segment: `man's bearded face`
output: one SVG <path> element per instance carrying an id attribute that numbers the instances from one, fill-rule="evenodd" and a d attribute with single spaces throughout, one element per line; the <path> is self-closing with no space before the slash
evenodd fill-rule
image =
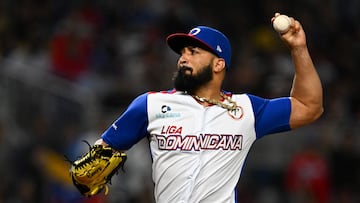
<path id="1" fill-rule="evenodd" d="M 211 64 L 207 66 L 203 67 L 197 74 L 193 74 L 193 69 L 189 67 L 185 66 L 181 66 L 175 74 L 174 77 L 174 86 L 176 90 L 180 91 L 184 91 L 188 93 L 188 94 L 192 94 L 203 85 L 207 83 L 213 79 L 212 70 Z"/>

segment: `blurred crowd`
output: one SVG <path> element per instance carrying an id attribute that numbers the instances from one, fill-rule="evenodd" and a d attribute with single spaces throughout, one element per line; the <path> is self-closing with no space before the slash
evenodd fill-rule
<path id="1" fill-rule="evenodd" d="M 260 0 L 249 1 L 229 0 L 218 1 L 210 0 L 134 0 L 130 1 L 106 0 L 99 1 L 91 0 L 58 1 L 44 0 L 0 0 L 0 79 L 0 180 L 0 202 L 9 203 L 64 203 L 68 202 L 83 203 L 103 202 L 146 203 L 153 202 L 150 157 L 145 139 L 128 152 L 130 158 L 125 166 L 126 172 L 113 177 L 109 196 L 99 195 L 93 198 L 84 198 L 73 188 L 68 172 L 69 163 L 65 161 L 63 154 L 73 160 L 89 147 L 80 140 L 95 141 L 108 126 L 115 120 L 134 97 L 146 91 L 166 90 L 172 88 L 172 76 L 176 68 L 177 56 L 166 46 L 165 37 L 174 32 L 186 32 L 195 25 L 208 25 L 223 31 L 229 38 L 233 47 L 232 65 L 223 88 L 238 93 L 245 92 L 269 98 L 288 95 L 293 75 L 292 61 L 287 49 L 271 26 L 270 20 L 276 11 L 299 19 L 306 32 L 309 49 L 324 86 L 324 115 L 315 124 L 287 133 L 268 136 L 256 142 L 251 151 L 237 190 L 239 202 L 256 203 L 328 203 L 347 203 L 360 202 L 360 93 L 360 0 L 304 0 L 282 1 Z M 59 80 L 68 86 L 59 86 L 64 95 L 80 95 L 84 93 L 67 85 L 90 91 L 96 107 L 96 116 L 85 117 L 81 114 L 88 109 L 82 103 L 57 95 L 44 97 L 44 88 L 51 88 L 53 83 Z M 95 121 L 89 128 L 87 119 Z M 33 87 L 26 84 L 38 84 Z"/>

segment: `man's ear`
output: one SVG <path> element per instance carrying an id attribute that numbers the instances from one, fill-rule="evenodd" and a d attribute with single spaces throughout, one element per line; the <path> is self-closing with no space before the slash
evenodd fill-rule
<path id="1" fill-rule="evenodd" d="M 216 72 L 220 72 L 226 68 L 225 65 L 225 60 L 222 58 L 217 58 L 214 60 L 214 64 L 213 68 L 214 66 L 214 71 Z"/>

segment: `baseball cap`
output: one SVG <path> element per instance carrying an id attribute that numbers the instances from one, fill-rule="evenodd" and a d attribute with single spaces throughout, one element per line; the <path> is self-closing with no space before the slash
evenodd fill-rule
<path id="1" fill-rule="evenodd" d="M 192 45 L 199 46 L 210 51 L 219 57 L 224 59 L 226 68 L 229 69 L 231 58 L 231 46 L 229 41 L 227 37 L 222 33 L 216 29 L 205 26 L 198 26 L 193 28 L 187 33 L 177 33 L 169 35 L 166 39 L 168 46 L 174 51 L 180 55 L 182 49 L 186 46 Z"/>

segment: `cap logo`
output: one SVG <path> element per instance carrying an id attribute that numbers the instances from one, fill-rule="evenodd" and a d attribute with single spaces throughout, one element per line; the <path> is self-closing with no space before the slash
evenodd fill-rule
<path id="1" fill-rule="evenodd" d="M 218 52 L 222 52 L 222 50 L 220 46 L 218 44 L 216 48 L 216 49 Z"/>
<path id="2" fill-rule="evenodd" d="M 194 29 L 190 30 L 189 34 L 196 35 L 199 33 L 200 33 L 201 29 L 199 28 L 192 28 Z"/>

